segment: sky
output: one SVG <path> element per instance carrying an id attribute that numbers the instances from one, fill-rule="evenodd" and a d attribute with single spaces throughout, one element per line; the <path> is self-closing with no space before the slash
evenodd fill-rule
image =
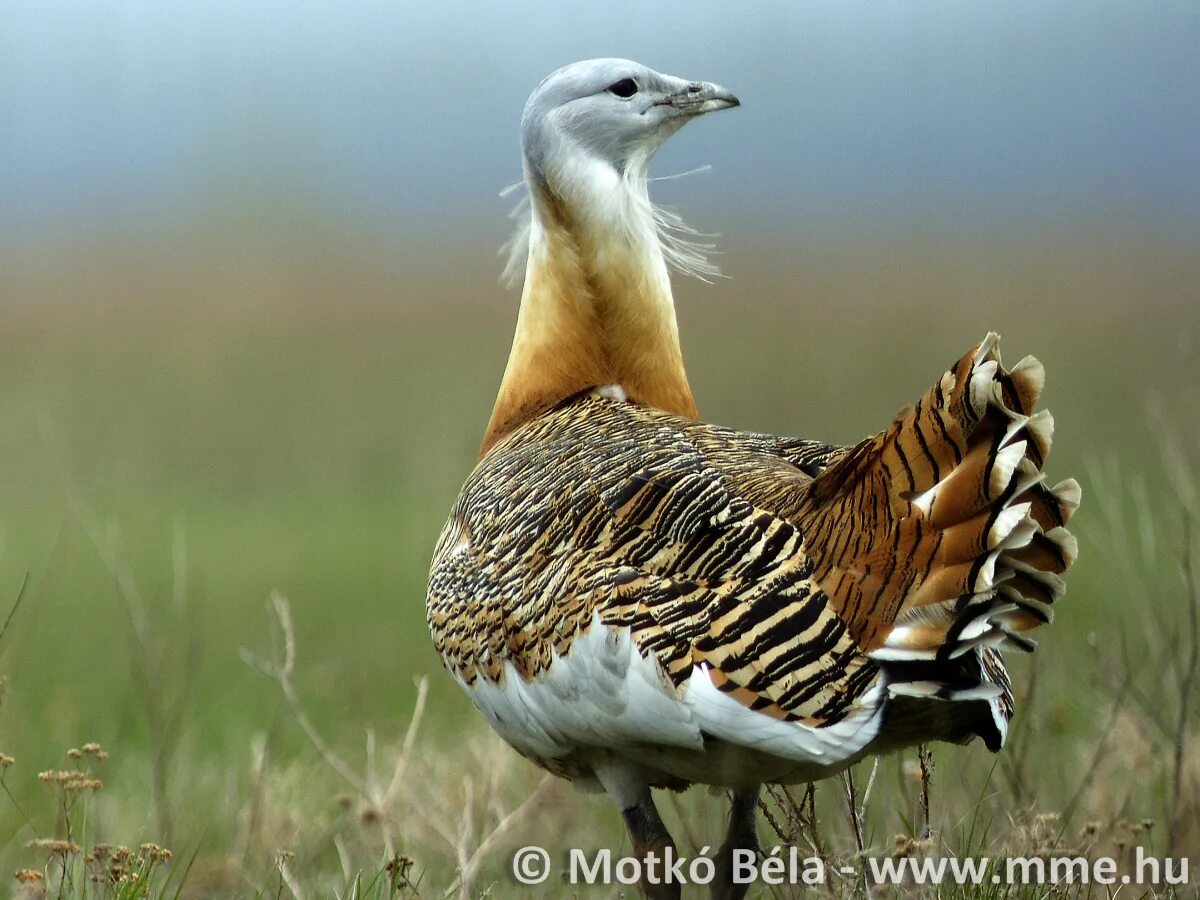
<path id="1" fill-rule="evenodd" d="M 959 0 L 748 2 L 537 3 L 277 0 L 182 2 L 163 0 L 5 0 L 0 15 L 0 235 L 114 228 L 262 205 L 321 212 L 401 231 L 502 219 L 508 205 L 496 193 L 520 175 L 516 125 L 526 96 L 544 75 L 568 61 L 594 56 L 625 56 L 679 76 L 720 82 L 742 97 L 743 107 L 688 127 L 656 160 L 657 175 L 711 165 L 709 174 L 658 188 L 669 199 L 786 229 L 827 222 L 903 221 L 914 213 L 943 221 L 1043 222 L 1064 219 L 1134 219 L 1188 237 L 1200 237 L 1200 5 L 1192 0 L 1072 0 L 963 3 Z"/>

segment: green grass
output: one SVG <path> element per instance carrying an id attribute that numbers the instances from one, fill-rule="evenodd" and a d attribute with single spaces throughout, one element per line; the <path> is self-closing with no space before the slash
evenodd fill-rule
<path id="1" fill-rule="evenodd" d="M 100 767 L 104 788 L 78 801 L 83 845 L 158 842 L 175 852 L 150 880 L 150 896 L 288 896 L 290 880 L 305 896 L 395 896 L 385 865 L 392 853 L 412 857 L 407 894 L 439 897 L 501 819 L 533 794 L 542 775 L 493 738 L 440 668 L 424 628 L 424 578 L 433 542 L 476 450 L 508 346 L 516 298 L 498 288 L 487 248 L 449 258 L 444 247 L 396 249 L 374 238 L 294 231 L 269 241 L 249 233 L 0 253 L 5 301 L 0 307 L 0 610 L 4 614 L 29 573 L 23 601 L 0 640 L 0 750 L 13 756 L 0 797 L 0 874 L 28 867 L 58 871 L 29 841 L 65 835 L 66 817 L 37 772 L 70 767 L 66 750 L 96 740 L 112 754 Z M 934 749 L 932 844 L 925 845 L 913 753 L 882 760 L 856 837 L 840 781 L 817 786 L 818 837 L 832 858 L 852 857 L 858 840 L 879 856 L 895 851 L 897 833 L 918 840 L 907 852 L 1002 853 L 1061 847 L 1125 853 L 1138 840 L 1164 854 L 1174 816 L 1176 852 L 1200 852 L 1200 810 L 1172 798 L 1200 794 L 1199 712 L 1191 717 L 1178 776 L 1174 751 L 1188 647 L 1184 509 L 1195 510 L 1200 384 L 1197 255 L 1141 237 L 1079 232 L 998 246 L 983 240 L 912 238 L 899 245 L 862 240 L 769 253 L 749 240 L 726 249 L 733 280 L 678 288 L 686 355 L 705 415 L 736 426 L 849 442 L 881 426 L 989 328 L 1001 329 L 1010 362 L 1031 351 L 1046 363 L 1057 430 L 1051 477 L 1080 476 L 1086 503 L 1077 521 L 1082 555 L 1055 624 L 1040 634 L 1040 654 L 1013 663 L 1019 694 L 1035 684 L 999 760 L 979 747 Z M 606 801 L 555 784 L 481 857 L 472 890 L 524 897 L 506 873 L 507 854 L 520 845 L 623 847 L 622 823 Z M 319 756 L 276 682 L 243 659 L 279 654 L 272 591 L 289 598 L 298 654 L 294 686 L 311 724 L 360 782 L 356 789 Z M 719 844 L 723 800 L 695 791 L 664 803 L 683 850 Z M 424 676 L 429 692 L 400 785 L 385 794 Z M 800 815 L 782 795 L 772 813 L 787 839 L 804 841 Z M 102 896 L 81 856 L 70 861 L 73 896 Z M 1165 433 L 1185 449 L 1174 469 L 1162 462 Z M 854 774 L 860 792 L 871 774 L 866 762 Z M 764 842 L 781 840 L 764 817 Z"/>

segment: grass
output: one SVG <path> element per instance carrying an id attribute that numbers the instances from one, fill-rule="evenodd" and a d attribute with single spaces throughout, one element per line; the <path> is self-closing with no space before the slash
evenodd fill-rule
<path id="1" fill-rule="evenodd" d="M 440 670 L 424 629 L 424 577 L 433 541 L 474 454 L 506 350 L 515 300 L 498 290 L 487 251 L 451 258 L 313 230 L 275 236 L 207 234 L 1 253 L 0 365 L 0 619 L 15 609 L 0 635 L 0 748 L 13 762 L 0 771 L 0 872 L 39 871 L 17 896 L 308 897 L 563 896 L 560 883 L 530 894 L 515 886 L 506 864 L 516 846 L 627 847 L 619 817 L 606 801 L 545 778 L 495 739 Z M 681 319 L 696 390 L 710 418 L 735 425 L 848 442 L 881 425 L 989 327 L 1002 330 L 1010 360 L 1032 351 L 1046 362 L 1059 433 L 1050 472 L 1081 477 L 1086 503 L 1077 521 L 1082 553 L 1056 623 L 1039 635 L 1042 651 L 1012 664 L 1022 703 L 1005 753 L 936 745 L 925 782 L 916 751 L 857 766 L 850 779 L 773 792 L 759 821 L 764 844 L 794 843 L 836 863 L 860 856 L 1033 855 L 1053 849 L 1128 859 L 1136 845 L 1200 859 L 1200 751 L 1195 617 L 1198 412 L 1196 255 L 1146 237 L 1075 232 L 1001 245 L 946 236 L 888 244 L 862 239 L 774 254 L 751 242 L 726 248 L 733 281 L 680 287 Z M 682 852 L 719 843 L 724 799 L 693 791 L 662 802 Z M 1004 886 L 987 897 L 1108 896 L 1097 888 L 1021 890 Z M 84 771 L 104 786 L 70 791 L 38 773 Z M 117 879 L 97 870 L 129 846 Z M 68 754 L 98 741 L 110 758 Z M 852 894 L 859 882 L 840 880 L 830 894 Z"/>

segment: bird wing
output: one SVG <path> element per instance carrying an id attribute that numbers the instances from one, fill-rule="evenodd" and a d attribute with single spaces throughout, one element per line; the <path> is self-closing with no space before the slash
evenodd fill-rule
<path id="1" fill-rule="evenodd" d="M 545 760 L 581 743 L 606 746 L 653 742 L 699 748 L 708 734 L 807 760 L 853 750 L 874 735 L 869 729 L 850 739 L 877 711 L 877 704 L 855 705 L 877 674 L 825 597 L 814 589 L 798 526 L 770 508 L 770 499 L 795 495 L 812 477 L 775 451 L 777 439 L 719 429 L 635 405 L 588 395 L 561 405 L 518 430 L 488 454 L 469 478 L 435 551 L 428 601 L 429 628 L 446 665 L 501 734 L 526 753 Z M 749 474 L 745 485 L 730 476 L 731 468 Z"/>

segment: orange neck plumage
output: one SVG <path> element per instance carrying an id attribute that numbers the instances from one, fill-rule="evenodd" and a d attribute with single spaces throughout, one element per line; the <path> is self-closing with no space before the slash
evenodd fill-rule
<path id="1" fill-rule="evenodd" d="M 684 368 L 670 285 L 653 221 L 635 208 L 616 210 L 622 226 L 614 228 L 613 222 L 571 217 L 565 205 L 543 186 L 532 191 L 535 210 L 522 299 L 512 349 L 481 451 L 483 456 L 508 433 L 568 397 L 601 385 L 620 385 L 630 401 L 695 419 L 697 412 Z"/>

